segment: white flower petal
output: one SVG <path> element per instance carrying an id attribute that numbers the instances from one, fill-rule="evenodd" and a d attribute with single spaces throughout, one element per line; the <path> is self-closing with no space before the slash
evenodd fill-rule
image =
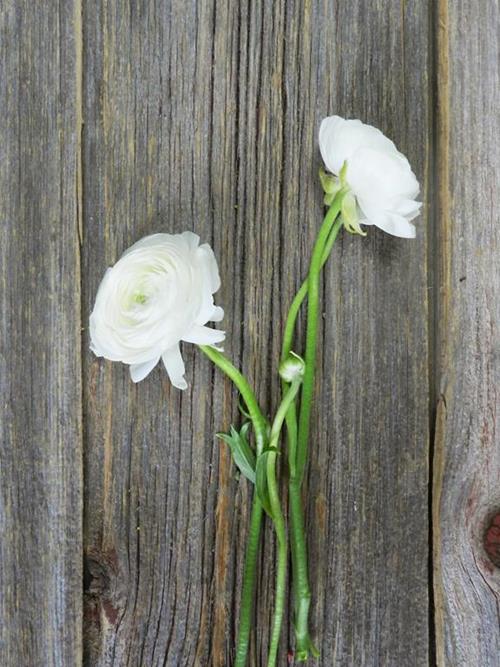
<path id="1" fill-rule="evenodd" d="M 169 242 L 174 236 L 164 233 L 157 233 L 142 238 L 127 249 L 123 254 L 121 259 L 126 256 L 140 249 L 151 248 L 157 248 L 161 244 L 165 242 Z"/>
<path id="2" fill-rule="evenodd" d="M 225 332 L 215 329 L 210 328 L 205 326 L 195 325 L 188 333 L 183 336 L 183 341 L 203 345 L 213 345 L 222 342 L 225 338 Z"/>
<path id="3" fill-rule="evenodd" d="M 196 260 L 198 268 L 199 291 L 202 296 L 202 303 L 196 320 L 196 324 L 203 325 L 212 319 L 215 309 L 213 295 L 220 287 L 220 279 L 216 260 L 212 250 L 208 245 L 205 244 L 196 249 Z"/>
<path id="4" fill-rule="evenodd" d="M 385 222 L 377 225 L 382 230 L 396 237 L 412 239 L 416 237 L 416 231 L 415 226 L 404 217 L 393 214 L 389 214 Z"/>
<path id="5" fill-rule="evenodd" d="M 414 200 L 402 199 L 394 203 L 394 204 L 391 208 L 394 212 L 405 217 L 409 220 L 411 220 L 418 216 L 420 212 L 422 206 L 422 202 L 418 202 Z"/>
<path id="6" fill-rule="evenodd" d="M 178 344 L 163 353 L 162 359 L 172 385 L 179 389 L 184 390 L 187 388 L 187 383 L 184 377 L 185 371 L 185 367 L 180 350 L 180 346 Z"/>
<path id="7" fill-rule="evenodd" d="M 368 219 L 373 224 L 385 232 L 397 237 L 406 238 L 415 238 L 416 234 L 415 226 L 408 221 L 405 217 L 396 214 L 385 212 L 372 212 Z"/>
<path id="8" fill-rule="evenodd" d="M 332 116 L 324 119 L 321 123 L 319 133 L 319 145 L 322 158 L 328 170 L 334 174 L 338 175 L 343 163 L 345 157 L 337 147 L 338 132 L 339 126 L 344 126 L 345 120 L 337 116 Z"/>
<path id="9" fill-rule="evenodd" d="M 153 369 L 157 364 L 160 358 L 156 358 L 151 360 L 143 363 L 137 364 L 131 364 L 129 368 L 131 378 L 134 383 L 138 383 L 147 377 L 147 376 Z"/>
<path id="10" fill-rule="evenodd" d="M 349 161 L 353 154 L 361 147 L 367 147 L 383 152 L 400 155 L 393 142 L 384 135 L 381 131 L 374 127 L 363 123 L 359 120 L 347 120 L 335 115 L 324 119 L 321 124 L 319 134 L 319 144 L 322 157 L 328 170 L 337 175 L 345 161 Z"/>
<path id="11" fill-rule="evenodd" d="M 224 311 L 222 307 L 214 306 L 214 308 L 210 317 L 209 316 L 209 321 L 216 322 L 222 321 L 222 320 L 224 316 Z"/>
<path id="12" fill-rule="evenodd" d="M 188 246 L 191 251 L 196 251 L 199 245 L 200 237 L 196 234 L 190 231 L 185 231 L 180 235 L 186 242 Z"/>
<path id="13" fill-rule="evenodd" d="M 364 147 L 357 150 L 348 163 L 347 176 L 347 182 L 357 197 L 361 197 L 370 201 L 388 204 L 396 199 L 412 199 L 418 194 L 419 186 L 406 158 L 395 154 L 381 153 L 371 148 Z"/>
<path id="14" fill-rule="evenodd" d="M 209 288 L 212 294 L 216 293 L 220 289 L 221 282 L 217 262 L 212 248 L 207 244 L 203 244 L 198 248 L 198 252 L 203 258 L 203 263 L 206 270 L 209 281 Z"/>

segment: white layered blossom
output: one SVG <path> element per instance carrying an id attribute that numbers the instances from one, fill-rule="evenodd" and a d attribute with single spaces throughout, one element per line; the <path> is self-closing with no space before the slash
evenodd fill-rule
<path id="1" fill-rule="evenodd" d="M 334 174 L 342 177 L 343 183 L 351 192 L 346 199 L 346 213 L 351 219 L 347 221 L 352 228 L 352 224 L 374 225 L 392 235 L 407 238 L 415 238 L 415 227 L 411 222 L 419 213 L 422 204 L 414 200 L 419 192 L 419 185 L 406 157 L 398 151 L 393 142 L 379 130 L 358 120 L 346 120 L 335 115 L 324 119 L 320 125 L 319 144 L 323 160 L 328 170 Z"/>
<path id="2" fill-rule="evenodd" d="M 98 290 L 94 309 L 90 317 L 91 350 L 98 356 L 130 365 L 130 373 L 133 381 L 138 382 L 145 378 L 161 358 L 173 385 L 183 390 L 187 385 L 184 377 L 185 369 L 179 343 L 183 341 L 197 344 L 214 345 L 221 342 L 225 336 L 224 332 L 205 326 L 207 322 L 223 320 L 223 309 L 214 305 L 213 294 L 221 287 L 217 263 L 212 248 L 208 244 L 199 245 L 199 236 L 189 231 L 180 234 L 155 234 L 144 238 L 129 248 L 114 266 L 107 270 Z"/>

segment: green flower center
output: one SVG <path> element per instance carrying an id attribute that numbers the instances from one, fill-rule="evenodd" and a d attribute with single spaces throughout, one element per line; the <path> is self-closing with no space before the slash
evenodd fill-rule
<path id="1" fill-rule="evenodd" d="M 136 292 L 135 294 L 134 292 L 133 299 L 134 303 L 142 305 L 146 303 L 148 299 L 148 297 L 144 294 L 140 292 Z"/>

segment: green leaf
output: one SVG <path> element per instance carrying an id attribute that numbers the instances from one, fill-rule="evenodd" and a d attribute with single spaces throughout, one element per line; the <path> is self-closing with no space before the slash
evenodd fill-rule
<path id="1" fill-rule="evenodd" d="M 233 457 L 235 463 L 245 477 L 255 484 L 255 471 L 256 463 L 254 453 L 248 442 L 247 435 L 250 424 L 248 423 L 243 426 L 239 434 L 234 429 L 233 440 L 233 445 L 232 449 Z"/>
<path id="2" fill-rule="evenodd" d="M 216 435 L 230 446 L 232 456 L 235 464 L 242 474 L 254 484 L 256 483 L 255 466 L 255 456 L 253 451 L 249 444 L 247 435 L 250 427 L 250 422 L 244 424 L 239 433 L 232 425 L 230 434 L 220 433 Z"/>
<path id="3" fill-rule="evenodd" d="M 268 457 L 271 452 L 270 450 L 266 450 L 258 457 L 256 467 L 256 491 L 260 501 L 264 509 L 272 519 L 273 515 L 270 503 L 267 479 L 267 461 Z"/>
<path id="4" fill-rule="evenodd" d="M 250 429 L 251 425 L 250 421 L 244 423 L 240 430 L 240 437 L 244 439 L 248 442 L 248 433 Z M 253 450 L 252 453 L 253 455 Z"/>
<path id="5" fill-rule="evenodd" d="M 225 433 L 219 432 L 221 433 L 216 433 L 216 437 L 217 437 L 225 442 L 232 448 L 232 439 L 231 435 Z"/>
<path id="6" fill-rule="evenodd" d="M 245 417 L 250 420 L 251 419 L 251 415 L 249 413 L 248 409 L 242 396 L 240 394 L 239 398 L 238 407 L 240 411 L 244 416 Z"/>

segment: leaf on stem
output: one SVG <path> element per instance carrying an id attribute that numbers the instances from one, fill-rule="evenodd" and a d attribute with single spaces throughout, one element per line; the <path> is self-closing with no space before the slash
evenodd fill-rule
<path id="1" fill-rule="evenodd" d="M 246 404 L 244 400 L 242 395 L 240 394 L 239 398 L 238 405 L 239 410 L 243 416 L 250 420 L 251 416 L 249 412 Z"/>
<path id="2" fill-rule="evenodd" d="M 222 433 L 218 433 L 217 436 L 229 445 L 235 465 L 246 478 L 254 484 L 256 483 L 256 466 L 255 455 L 248 441 L 248 433 L 250 426 L 250 421 L 244 424 L 239 432 L 231 425 L 230 434 Z"/>

